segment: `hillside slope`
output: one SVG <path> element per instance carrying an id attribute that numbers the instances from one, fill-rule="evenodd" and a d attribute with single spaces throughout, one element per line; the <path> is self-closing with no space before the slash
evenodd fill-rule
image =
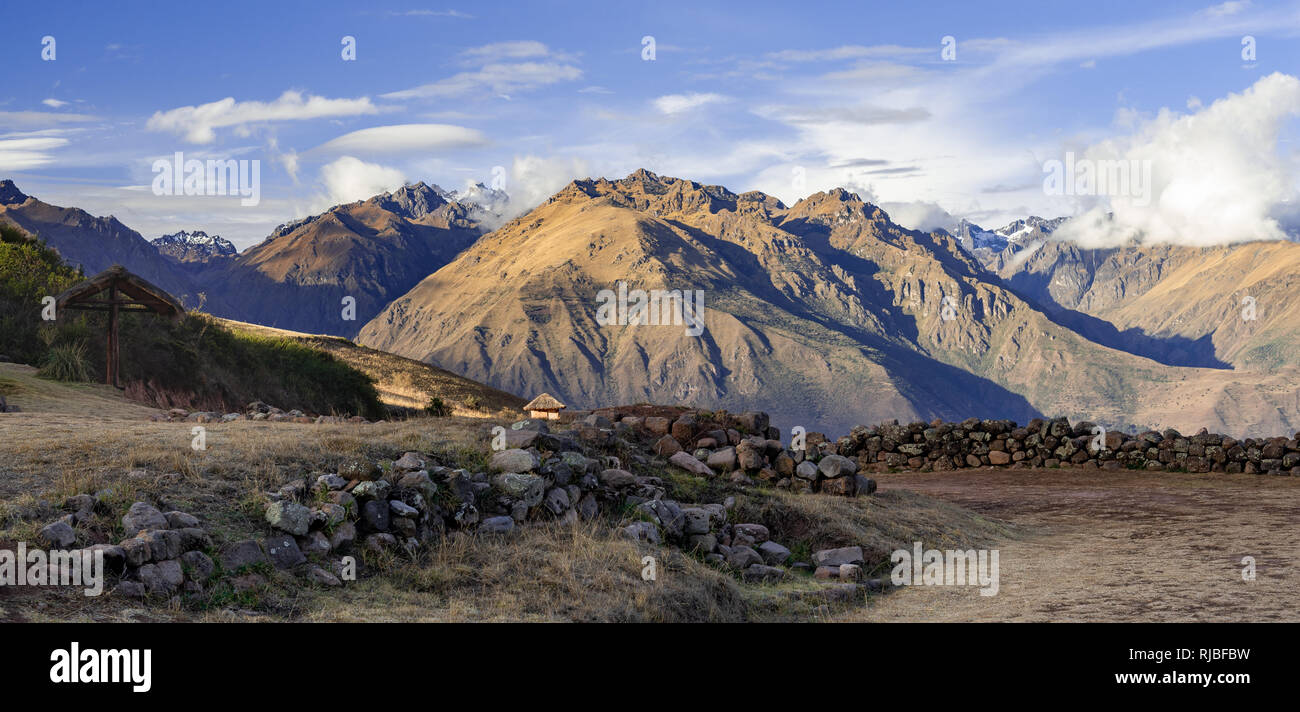
<path id="1" fill-rule="evenodd" d="M 289 339 L 326 352 L 373 379 L 381 401 L 387 405 L 415 409 L 424 409 L 432 398 L 441 398 L 453 415 L 480 417 L 501 415 L 515 420 L 526 401 L 522 398 L 462 377 L 431 365 L 392 354 L 360 346 L 346 339 L 324 335 L 313 335 L 223 319 L 218 319 L 220 323 L 233 331 L 265 337 Z"/>
<path id="2" fill-rule="evenodd" d="M 786 412 L 794 423 L 842 431 L 858 423 L 888 419 L 990 417 L 1021 419 L 1043 413 L 1124 425 L 1208 425 L 1232 430 L 1300 425 L 1300 405 L 1286 402 L 1294 374 L 1239 375 L 1212 369 L 1177 369 L 1088 340 L 1048 316 L 988 272 L 947 233 L 924 234 L 895 225 L 882 210 L 843 190 L 815 194 L 790 207 L 763 193 L 735 194 L 725 189 L 638 171 L 625 179 L 576 181 L 533 211 L 493 232 L 392 304 L 361 330 L 360 343 L 433 363 L 498 387 L 525 393 L 548 390 L 581 407 L 641 401 Z M 597 293 L 623 281 L 629 288 L 703 290 L 706 330 L 696 339 L 682 326 L 600 326 Z"/>

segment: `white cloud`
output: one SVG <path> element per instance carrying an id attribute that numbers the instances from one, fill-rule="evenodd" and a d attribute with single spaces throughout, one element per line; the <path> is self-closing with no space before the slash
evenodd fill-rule
<path id="1" fill-rule="evenodd" d="M 407 181 L 403 172 L 397 169 L 363 161 L 351 156 L 343 156 L 321 168 L 320 181 L 326 192 L 319 196 L 312 209 L 313 213 L 320 212 L 332 206 L 366 199 L 382 193 L 392 191 L 404 185 Z"/>
<path id="2" fill-rule="evenodd" d="M 305 96 L 300 92 L 289 90 L 272 102 L 246 101 L 240 102 L 231 97 L 196 106 L 189 106 L 157 112 L 151 116 L 146 125 L 149 130 L 175 133 L 194 143 L 209 143 L 215 140 L 215 128 L 235 127 L 238 132 L 246 132 L 251 124 L 282 121 L 375 114 L 379 112 L 367 96 L 356 99 L 332 99 L 311 95 Z"/>
<path id="3" fill-rule="evenodd" d="M 439 17 L 448 17 L 460 19 L 474 19 L 474 16 L 454 9 L 438 11 L 437 10 L 417 9 L 418 10 L 398 11 L 389 11 L 389 16 Z"/>
<path id="4" fill-rule="evenodd" d="M 420 151 L 432 151 L 481 145 L 487 142 L 486 136 L 476 130 L 448 124 L 405 124 L 373 127 L 356 131 L 340 136 L 312 149 L 312 153 L 402 153 Z"/>
<path id="5" fill-rule="evenodd" d="M 1112 196 L 1062 228 L 1061 237 L 1094 246 L 1116 244 L 1135 237 L 1145 242 L 1168 242 L 1190 245 L 1209 245 L 1261 239 L 1287 239 L 1288 220 L 1293 220 L 1300 175 L 1296 159 L 1279 151 L 1279 134 L 1288 120 L 1300 115 L 1300 78 L 1278 73 L 1262 78 L 1243 92 L 1222 98 L 1197 112 L 1184 115 L 1166 108 L 1130 135 L 1101 142 L 1085 150 L 1085 159 L 1148 162 L 1151 168 L 1150 200 L 1141 197 Z M 1113 220 L 1104 219 L 1107 211 L 1114 212 Z"/>
<path id="6" fill-rule="evenodd" d="M 0 140 L 0 171 L 19 171 L 42 166 L 52 163 L 54 159 L 48 152 L 69 144 L 68 140 L 60 138 L 19 138 L 21 139 Z"/>
<path id="7" fill-rule="evenodd" d="M 669 115 L 676 114 L 710 104 L 726 101 L 727 97 L 714 93 L 690 93 L 686 94 L 671 94 L 658 97 L 652 103 L 661 113 Z"/>
<path id="8" fill-rule="evenodd" d="M 462 64 L 477 67 L 431 83 L 382 95 L 389 99 L 409 99 L 451 97 L 485 93 L 501 96 L 582 78 L 583 72 L 575 65 L 576 59 L 573 55 L 555 50 L 540 42 L 531 40 L 518 40 L 487 44 L 466 50 L 460 54 Z"/>
<path id="9" fill-rule="evenodd" d="M 576 177 L 588 175 L 590 170 L 585 162 L 577 159 L 545 158 L 533 155 L 521 155 L 513 159 L 508 179 L 504 188 L 510 199 L 504 214 L 506 219 L 518 216 L 532 209 L 561 189 Z"/>
<path id="10" fill-rule="evenodd" d="M 546 57 L 551 55 L 551 51 L 543 42 L 527 40 L 492 43 L 463 51 L 461 56 L 472 62 L 487 63 L 501 60 Z"/>
<path id="11" fill-rule="evenodd" d="M 403 99 L 452 97 L 484 92 L 500 95 L 529 90 L 561 82 L 577 80 L 582 76 L 582 70 L 569 64 L 553 62 L 490 63 L 477 70 L 462 72 L 442 80 L 405 90 L 383 94 L 384 99 Z"/>
<path id="12" fill-rule="evenodd" d="M 59 108 L 68 105 L 70 102 L 65 101 L 52 98 L 48 98 L 44 100 L 41 103 L 52 108 Z"/>
<path id="13" fill-rule="evenodd" d="M 938 49 L 900 46 L 901 45 L 877 45 L 871 46 L 847 45 L 834 48 L 807 50 L 786 50 L 770 53 L 766 56 L 773 60 L 795 62 L 834 61 L 853 59 L 912 56 L 929 53 L 936 53 Z"/>
<path id="14" fill-rule="evenodd" d="M 1211 18 L 1219 18 L 1237 14 L 1251 5 L 1250 0 L 1231 0 L 1214 6 L 1209 7 L 1202 11 L 1203 14 Z"/>
<path id="15" fill-rule="evenodd" d="M 53 124 L 89 122 L 98 120 L 99 117 L 83 114 L 72 114 L 30 111 L 20 111 L 12 112 L 0 111 L 0 127 L 13 128 L 23 128 L 32 127 L 45 128 Z"/>

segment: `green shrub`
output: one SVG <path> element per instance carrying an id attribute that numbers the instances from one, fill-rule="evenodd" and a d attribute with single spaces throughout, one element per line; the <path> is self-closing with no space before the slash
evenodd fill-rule
<path id="1" fill-rule="evenodd" d="M 0 223 L 0 353 L 19 363 L 40 364 L 45 362 L 48 349 L 55 343 L 69 343 L 75 340 L 75 336 L 64 338 L 54 333 L 56 329 L 41 319 L 44 298 L 55 296 L 84 278 L 80 272 L 65 265 L 57 253 L 38 239 L 31 239 L 8 223 Z M 80 315 L 60 315 L 58 330 L 74 328 L 83 321 Z"/>
<path id="2" fill-rule="evenodd" d="M 60 381 L 75 382 L 85 382 L 93 379 L 94 370 L 89 360 L 85 343 L 80 341 L 61 343 L 50 346 L 38 375 L 42 377 Z"/>
<path id="3" fill-rule="evenodd" d="M 426 406 L 425 410 L 430 416 L 439 417 L 444 417 L 450 414 L 450 408 L 445 404 L 441 398 L 434 396 Z"/>

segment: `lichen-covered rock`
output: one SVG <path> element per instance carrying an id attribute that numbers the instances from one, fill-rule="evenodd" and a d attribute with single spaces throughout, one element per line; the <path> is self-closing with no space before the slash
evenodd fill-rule
<path id="1" fill-rule="evenodd" d="M 346 480 L 353 480 L 372 481 L 378 479 L 382 473 L 378 464 L 363 458 L 345 460 L 338 468 L 338 475 Z"/>
<path id="2" fill-rule="evenodd" d="M 391 485 L 387 481 L 381 480 L 370 481 L 362 482 L 352 489 L 351 493 L 354 498 L 358 500 L 382 500 L 386 499 L 391 489 Z"/>
<path id="3" fill-rule="evenodd" d="M 525 508 L 531 508 L 541 503 L 546 487 L 545 479 L 537 475 L 525 473 L 507 472 L 494 477 L 492 485 L 504 495 L 515 501 L 524 503 Z"/>
<path id="4" fill-rule="evenodd" d="M 299 547 L 294 537 L 286 534 L 281 534 L 268 537 L 263 544 L 268 558 L 276 568 L 284 569 L 291 568 L 305 562 L 306 558 Z"/>
<path id="5" fill-rule="evenodd" d="M 539 464 L 535 455 L 526 450 L 515 448 L 495 452 L 490 461 L 490 469 L 495 472 L 514 473 L 527 473 L 536 469 Z"/>
<path id="6" fill-rule="evenodd" d="M 311 519 L 311 510 L 304 506 L 291 501 L 280 501 L 269 504 L 265 511 L 265 519 L 272 527 L 296 536 L 301 536 L 306 534 L 310 527 Z"/>

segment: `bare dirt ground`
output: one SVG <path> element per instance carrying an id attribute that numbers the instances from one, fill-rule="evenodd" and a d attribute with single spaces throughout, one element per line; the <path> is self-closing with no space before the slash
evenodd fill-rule
<path id="1" fill-rule="evenodd" d="M 976 587 L 918 586 L 893 592 L 873 606 L 849 613 L 847 619 L 882 621 L 1300 621 L 1300 479 L 1249 475 L 1113 472 L 1079 469 L 1039 470 L 984 470 L 877 475 L 882 491 L 905 489 L 927 494 L 1014 524 L 1021 533 L 1000 545 L 1000 593 L 981 597 Z M 1255 557 L 1256 580 L 1244 582 L 1242 558 Z"/>

